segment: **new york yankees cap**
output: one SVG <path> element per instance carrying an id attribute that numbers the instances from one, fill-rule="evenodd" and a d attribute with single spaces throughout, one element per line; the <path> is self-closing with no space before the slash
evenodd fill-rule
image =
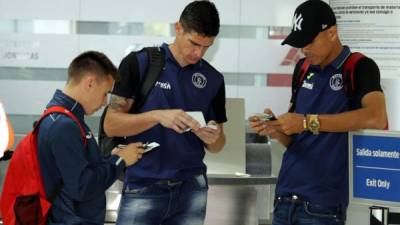
<path id="1" fill-rule="evenodd" d="M 295 11 L 293 19 L 293 26 L 291 32 L 282 43 L 282 45 L 287 44 L 292 46 L 296 48 L 302 48 L 311 43 L 314 39 L 320 32 L 325 30 L 336 24 L 336 18 L 332 9 L 328 4 L 321 0 L 307 0 L 298 6 Z"/>

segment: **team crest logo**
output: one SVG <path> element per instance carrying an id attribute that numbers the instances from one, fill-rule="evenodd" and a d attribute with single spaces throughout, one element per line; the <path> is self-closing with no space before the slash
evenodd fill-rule
<path id="1" fill-rule="evenodd" d="M 205 87 L 207 83 L 207 79 L 206 78 L 203 74 L 199 73 L 194 73 L 192 76 L 192 82 L 195 87 L 199 88 L 203 88 Z"/>
<path id="2" fill-rule="evenodd" d="M 330 79 L 330 86 L 332 90 L 337 91 L 342 89 L 343 87 L 343 83 L 342 74 L 337 74 L 333 75 Z"/>

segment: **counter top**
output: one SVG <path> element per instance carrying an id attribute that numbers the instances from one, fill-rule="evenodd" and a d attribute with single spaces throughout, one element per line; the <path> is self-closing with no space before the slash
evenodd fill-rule
<path id="1" fill-rule="evenodd" d="M 248 176 L 239 176 L 232 174 L 208 174 L 207 177 L 208 177 L 208 181 L 210 185 L 263 185 L 276 184 L 277 180 L 277 177 L 268 175 L 253 175 L 246 177 Z"/>

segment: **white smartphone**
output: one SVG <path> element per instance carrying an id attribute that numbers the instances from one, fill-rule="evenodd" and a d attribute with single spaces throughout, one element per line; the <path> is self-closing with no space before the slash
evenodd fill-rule
<path id="1" fill-rule="evenodd" d="M 150 143 L 146 143 L 141 146 L 140 147 L 144 149 L 144 153 L 148 152 L 154 149 L 155 148 L 161 146 L 156 142 L 152 142 Z M 128 145 L 120 144 L 116 146 L 118 147 L 116 148 L 123 149 Z"/>
<path id="2" fill-rule="evenodd" d="M 156 142 L 152 142 L 150 143 L 146 143 L 142 145 L 143 150 L 144 148 L 144 153 L 146 153 L 160 146 L 161 145 Z"/>

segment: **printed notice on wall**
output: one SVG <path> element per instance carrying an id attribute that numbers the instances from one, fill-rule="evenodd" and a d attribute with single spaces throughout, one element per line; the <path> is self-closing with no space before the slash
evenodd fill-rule
<path id="1" fill-rule="evenodd" d="M 359 51 L 374 59 L 380 67 L 382 78 L 400 78 L 400 0 L 330 0 L 330 4 L 336 14 L 340 38 L 344 44 L 350 46 L 353 51 Z"/>
<path id="2" fill-rule="evenodd" d="M 352 165 L 350 165 L 352 172 L 350 177 L 353 185 L 353 197 L 356 198 L 372 200 L 378 200 L 390 202 L 400 202 L 400 137 L 389 137 L 372 135 L 366 134 L 368 135 L 352 135 L 352 146 L 351 159 Z"/>

